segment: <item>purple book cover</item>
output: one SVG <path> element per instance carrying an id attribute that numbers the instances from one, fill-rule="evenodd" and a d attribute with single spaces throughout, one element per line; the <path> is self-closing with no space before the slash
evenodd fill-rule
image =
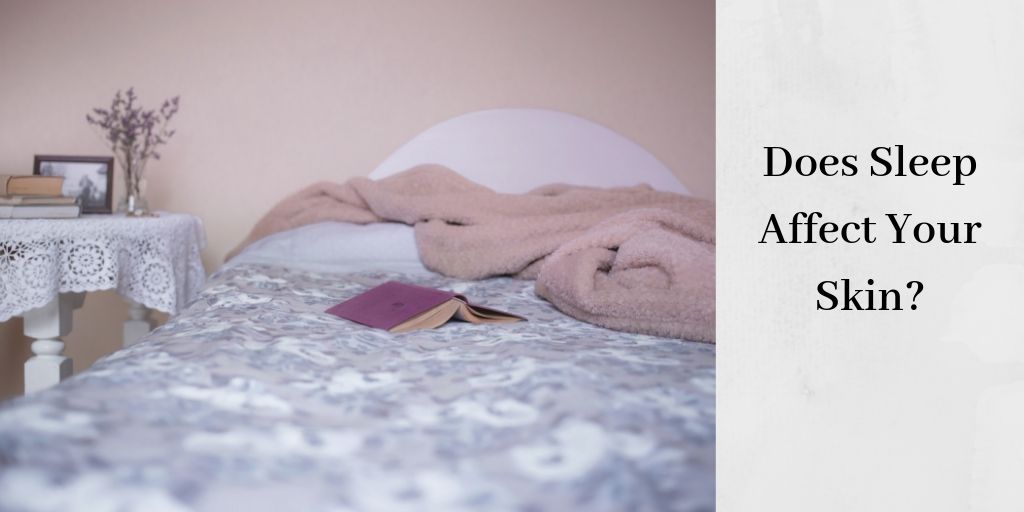
<path id="1" fill-rule="evenodd" d="M 388 330 L 408 320 L 457 296 L 456 293 L 397 282 L 389 281 L 330 308 L 326 312 L 370 327 Z"/>

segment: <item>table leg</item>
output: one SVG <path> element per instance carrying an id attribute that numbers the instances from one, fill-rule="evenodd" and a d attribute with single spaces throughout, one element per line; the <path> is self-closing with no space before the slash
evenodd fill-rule
<path id="1" fill-rule="evenodd" d="M 148 317 L 150 311 L 142 305 L 131 300 L 129 310 L 129 319 L 124 322 L 123 331 L 123 343 L 124 347 L 128 347 L 136 343 L 153 329 L 153 324 Z"/>
<path id="2" fill-rule="evenodd" d="M 35 339 L 31 346 L 34 355 L 25 363 L 25 393 L 31 393 L 53 386 L 72 374 L 72 360 L 62 355 L 64 344 L 59 338 L 68 334 L 71 328 L 73 310 L 81 306 L 84 299 L 84 293 L 63 293 L 46 305 L 23 314 L 25 336 Z"/>

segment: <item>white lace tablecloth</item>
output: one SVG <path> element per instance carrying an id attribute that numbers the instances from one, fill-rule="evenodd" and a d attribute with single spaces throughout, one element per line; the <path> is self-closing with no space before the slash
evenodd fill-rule
<path id="1" fill-rule="evenodd" d="M 195 216 L 160 212 L 156 217 L 131 218 L 120 215 L 88 215 L 73 219 L 0 220 L 0 322 L 46 304 L 63 292 L 82 292 L 115 289 L 123 296 L 152 309 L 174 314 L 199 292 L 206 279 L 199 252 L 205 245 L 205 236 L 201 221 Z"/>

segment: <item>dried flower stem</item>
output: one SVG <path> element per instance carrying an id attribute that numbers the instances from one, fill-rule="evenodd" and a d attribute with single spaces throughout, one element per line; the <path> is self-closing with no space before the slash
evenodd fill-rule
<path id="1" fill-rule="evenodd" d="M 99 128 L 104 139 L 111 149 L 125 174 L 125 184 L 129 195 L 138 195 L 143 174 L 150 158 L 161 159 L 157 148 L 166 143 L 176 131 L 168 129 L 169 122 L 178 111 L 180 97 L 176 96 L 163 102 L 159 110 L 153 109 L 147 110 L 136 104 L 137 96 L 132 87 L 123 92 L 118 90 L 108 109 L 94 108 L 91 113 L 86 115 L 87 122 Z"/>

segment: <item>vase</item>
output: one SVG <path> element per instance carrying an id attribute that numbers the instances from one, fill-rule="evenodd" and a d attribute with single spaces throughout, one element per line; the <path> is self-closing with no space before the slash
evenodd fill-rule
<path id="1" fill-rule="evenodd" d="M 125 184 L 125 192 L 119 204 L 118 212 L 126 214 L 128 216 L 149 216 L 148 202 L 144 194 L 144 184 L 142 179 L 138 170 L 126 170 L 124 174 Z"/>

